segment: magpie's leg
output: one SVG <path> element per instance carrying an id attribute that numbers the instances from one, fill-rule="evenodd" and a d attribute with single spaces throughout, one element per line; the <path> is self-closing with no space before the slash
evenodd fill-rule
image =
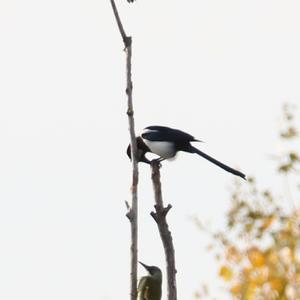
<path id="1" fill-rule="evenodd" d="M 166 158 L 161 157 L 157 159 L 157 161 L 161 162 L 165 160 Z"/>
<path id="2" fill-rule="evenodd" d="M 165 160 L 166 159 L 162 157 L 158 157 L 160 158 L 154 159 L 153 158 L 152 162 L 161 162 Z"/>
<path id="3" fill-rule="evenodd" d="M 153 163 L 158 163 L 158 166 L 161 167 L 162 166 L 161 163 L 164 159 L 165 161 L 165 158 L 161 157 L 160 158 L 154 159 L 150 162 Z"/>

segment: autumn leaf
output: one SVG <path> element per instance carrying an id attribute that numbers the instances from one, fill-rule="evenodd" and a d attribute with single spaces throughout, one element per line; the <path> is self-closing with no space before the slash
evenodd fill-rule
<path id="1" fill-rule="evenodd" d="M 219 271 L 219 276 L 223 278 L 224 279 L 222 280 L 229 281 L 233 278 L 233 272 L 231 268 L 227 266 L 222 266 Z"/>
<path id="2" fill-rule="evenodd" d="M 264 255 L 258 248 L 254 247 L 248 251 L 248 258 L 251 264 L 255 267 L 260 267 L 264 265 L 265 263 L 265 259 Z"/>

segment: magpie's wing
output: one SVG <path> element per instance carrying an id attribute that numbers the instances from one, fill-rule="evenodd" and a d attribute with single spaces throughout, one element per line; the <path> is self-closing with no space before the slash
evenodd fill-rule
<path id="1" fill-rule="evenodd" d="M 170 127 L 160 126 L 149 126 L 144 129 L 144 130 L 142 134 L 141 133 L 142 138 L 152 141 L 159 141 L 178 142 L 183 142 L 198 141 L 191 135 L 180 130 L 171 128 Z"/>

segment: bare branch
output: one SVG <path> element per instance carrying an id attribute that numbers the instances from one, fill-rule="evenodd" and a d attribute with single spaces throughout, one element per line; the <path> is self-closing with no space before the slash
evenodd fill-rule
<path id="1" fill-rule="evenodd" d="M 118 11 L 115 4 L 114 0 L 111 0 L 111 3 L 115 18 L 125 47 L 126 53 L 126 78 L 127 82 L 126 86 L 127 102 L 127 112 L 129 125 L 130 139 L 131 144 L 132 170 L 131 202 L 131 207 L 127 202 L 127 207 L 128 211 L 126 215 L 130 221 L 131 229 L 131 244 L 130 248 L 131 256 L 131 272 L 130 276 L 131 280 L 131 285 L 130 300 L 136 300 L 137 296 L 137 276 L 138 246 L 138 193 L 137 195 L 138 187 L 138 174 L 137 149 L 135 132 L 134 125 L 134 113 L 132 99 L 132 89 L 131 68 L 132 46 L 132 41 L 131 37 L 127 36 L 125 32 L 124 28 L 121 22 Z"/>
<path id="2" fill-rule="evenodd" d="M 127 36 L 125 32 L 124 28 L 121 22 L 118 11 L 115 4 L 114 0 L 111 0 L 111 3 L 112 7 L 115 17 L 118 27 L 119 30 L 123 41 L 125 46 L 125 50 L 131 43 L 131 37 Z"/>
<path id="3" fill-rule="evenodd" d="M 151 212 L 151 215 L 157 224 L 163 245 L 165 253 L 167 269 L 168 296 L 168 300 L 177 300 L 176 274 L 175 259 L 175 252 L 173 244 L 172 236 L 167 223 L 166 218 L 169 211 L 172 207 L 170 204 L 166 207 L 164 207 L 162 197 L 159 166 L 159 163 L 155 161 L 151 161 L 152 177 L 152 181 L 154 190 L 155 198 L 155 212 Z"/>

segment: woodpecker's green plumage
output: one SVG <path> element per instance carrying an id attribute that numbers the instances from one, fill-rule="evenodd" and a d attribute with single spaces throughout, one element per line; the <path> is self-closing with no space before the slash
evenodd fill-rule
<path id="1" fill-rule="evenodd" d="M 162 278 L 162 273 L 160 269 L 158 267 L 154 266 L 148 266 L 140 262 L 140 263 L 149 273 L 149 275 L 141 278 L 138 285 L 138 295 L 137 300 L 160 300 L 161 298 L 162 290 L 161 292 Z"/>

